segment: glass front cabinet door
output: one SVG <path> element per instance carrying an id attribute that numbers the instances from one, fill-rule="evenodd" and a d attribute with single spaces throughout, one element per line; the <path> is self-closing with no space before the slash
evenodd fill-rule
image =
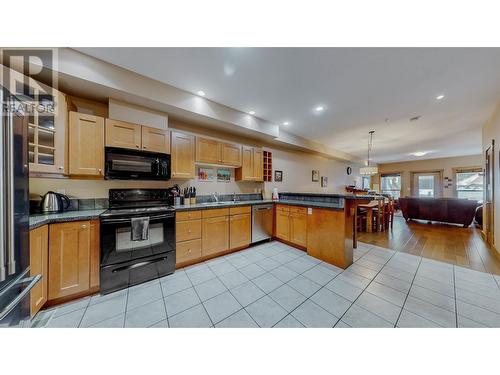
<path id="1" fill-rule="evenodd" d="M 58 91 L 34 80 L 19 74 L 15 80 L 16 89 L 15 94 L 23 103 L 28 116 L 29 158 L 29 164 L 30 174 L 66 174 L 66 142 L 65 142 L 67 118 L 67 105 L 65 95 Z"/>

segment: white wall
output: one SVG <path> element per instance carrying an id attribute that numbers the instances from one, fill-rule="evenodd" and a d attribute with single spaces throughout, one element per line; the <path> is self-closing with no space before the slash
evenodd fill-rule
<path id="1" fill-rule="evenodd" d="M 267 196 L 269 197 L 274 187 L 278 188 L 278 192 L 310 192 L 341 193 L 345 192 L 345 186 L 354 184 L 361 185 L 361 181 L 359 175 L 359 169 L 360 165 L 347 163 L 325 158 L 307 153 L 276 149 L 266 147 L 265 150 L 273 152 L 273 182 L 268 182 L 264 183 L 264 188 Z M 312 170 L 320 170 L 320 176 L 328 176 L 328 185 L 325 189 L 321 187 L 321 182 L 312 182 Z M 283 171 L 283 182 L 274 182 L 274 170 L 279 170 Z M 346 170 L 349 165 L 352 169 L 352 174 L 348 176 Z"/>
<path id="2" fill-rule="evenodd" d="M 483 162 L 482 155 L 473 155 L 471 156 L 454 157 L 433 159 L 409 161 L 396 163 L 379 164 L 379 173 L 385 173 L 400 172 L 402 175 L 402 183 L 401 196 L 411 196 L 411 172 L 428 171 L 443 171 L 443 178 L 446 177 L 453 179 L 453 168 L 474 167 L 483 167 Z M 443 197 L 454 197 L 454 193 L 455 191 L 453 187 L 447 188 L 443 187 Z M 377 175 L 372 178 L 372 183 L 379 184 L 380 175 Z"/>

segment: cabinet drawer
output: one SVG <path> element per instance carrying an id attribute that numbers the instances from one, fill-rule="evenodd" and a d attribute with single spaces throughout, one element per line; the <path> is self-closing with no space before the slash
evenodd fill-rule
<path id="1" fill-rule="evenodd" d="M 201 251 L 201 239 L 197 239 L 178 243 L 176 245 L 176 264 L 181 263 L 187 261 L 194 260 L 200 258 L 202 254 Z"/>
<path id="2" fill-rule="evenodd" d="M 276 206 L 276 210 L 279 211 L 285 212 L 289 212 L 290 208 L 288 205 L 277 204 Z"/>
<path id="3" fill-rule="evenodd" d="M 185 241 L 201 238 L 201 220 L 193 220 L 189 221 L 176 222 L 176 242 L 180 242 Z"/>
<path id="4" fill-rule="evenodd" d="M 307 207 L 294 206 L 290 206 L 289 208 L 289 212 L 291 213 L 304 214 L 304 215 L 307 214 Z"/>
<path id="5" fill-rule="evenodd" d="M 228 216 L 229 214 L 229 208 L 223 208 L 219 209 L 211 209 L 203 210 L 202 213 L 202 218 L 208 218 L 224 216 Z"/>
<path id="6" fill-rule="evenodd" d="M 238 207 L 231 207 L 230 210 L 230 215 L 246 214 L 250 214 L 251 212 L 251 206 L 242 206 Z"/>
<path id="7" fill-rule="evenodd" d="M 181 221 L 190 220 L 201 219 L 201 211 L 197 210 L 199 211 L 186 211 L 176 212 L 176 221 Z"/>

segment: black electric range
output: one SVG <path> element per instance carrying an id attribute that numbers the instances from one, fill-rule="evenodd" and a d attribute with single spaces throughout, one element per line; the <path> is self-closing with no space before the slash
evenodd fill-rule
<path id="1" fill-rule="evenodd" d="M 101 245 L 100 276 L 100 285 L 101 293 L 105 294 L 173 273 L 175 269 L 175 209 L 170 204 L 170 189 L 109 189 L 109 209 L 100 215 Z M 136 225 L 140 225 L 140 232 L 138 236 Z"/>

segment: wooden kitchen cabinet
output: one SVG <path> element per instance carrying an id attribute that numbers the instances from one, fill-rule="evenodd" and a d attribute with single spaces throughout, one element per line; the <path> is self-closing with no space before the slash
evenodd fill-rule
<path id="1" fill-rule="evenodd" d="M 242 160 L 241 167 L 236 170 L 235 175 L 236 181 L 263 181 L 263 153 L 262 149 L 253 147 L 246 146 L 242 146 Z"/>
<path id="2" fill-rule="evenodd" d="M 201 220 L 191 220 L 187 221 L 176 221 L 176 242 L 188 241 L 194 239 L 201 238 L 201 230 L 202 232 L 201 224 Z"/>
<path id="3" fill-rule="evenodd" d="M 196 136 L 196 162 L 212 164 L 219 164 L 222 162 L 221 159 L 220 144 L 218 141 L 211 139 Z"/>
<path id="4" fill-rule="evenodd" d="M 253 175 L 255 179 L 255 181 L 260 182 L 264 181 L 263 180 L 263 150 L 261 149 L 254 148 L 253 153 Z"/>
<path id="5" fill-rule="evenodd" d="M 290 241 L 290 223 L 289 212 L 284 210 L 276 209 L 275 216 L 276 219 L 275 224 L 275 233 L 276 237 L 285 241 Z"/>
<path id="6" fill-rule="evenodd" d="M 187 179 L 191 179 L 195 178 L 195 136 L 178 132 L 171 132 L 171 174 L 172 178 Z"/>
<path id="7" fill-rule="evenodd" d="M 251 242 L 251 214 L 247 213 L 243 214 L 239 214 L 230 216 L 230 250 L 241 248 L 249 246 Z"/>
<path id="8" fill-rule="evenodd" d="M 68 143 L 69 141 L 68 149 L 69 153 L 68 158 L 68 174 L 78 176 L 103 176 L 104 172 L 104 118 L 97 116 L 74 112 L 69 112 Z"/>
<path id="9" fill-rule="evenodd" d="M 106 146 L 133 149 L 141 149 L 142 140 L 142 126 L 140 125 L 112 119 L 106 119 L 106 133 L 105 142 Z"/>
<path id="10" fill-rule="evenodd" d="M 225 143 L 221 143 L 221 160 L 222 164 L 227 165 L 239 167 L 242 163 L 241 160 L 241 145 L 235 144 Z"/>
<path id="11" fill-rule="evenodd" d="M 289 231 L 290 237 L 289 241 L 294 244 L 305 248 L 307 245 L 307 214 L 305 213 L 290 212 L 289 217 L 289 221 L 290 229 Z"/>
<path id="12" fill-rule="evenodd" d="M 41 309 L 47 300 L 48 296 L 48 226 L 47 225 L 31 230 L 29 235 L 30 245 L 30 276 L 42 275 L 42 279 L 32 288 L 30 295 L 30 308 L 32 317 Z"/>
<path id="13" fill-rule="evenodd" d="M 217 140 L 200 137 L 196 137 L 196 162 L 200 163 L 224 165 L 237 167 L 241 166 L 241 145 L 217 141 Z"/>
<path id="14" fill-rule="evenodd" d="M 67 156 L 66 139 L 68 107 L 66 95 L 57 90 L 39 82 L 12 69 L 3 66 L 4 74 L 8 71 L 11 87 L 11 93 L 21 98 L 25 108 L 30 108 L 26 112 L 27 121 L 29 169 L 30 175 L 49 174 L 67 174 L 66 160 Z"/>
<path id="15" fill-rule="evenodd" d="M 201 239 L 196 239 L 182 242 L 176 244 L 176 264 L 185 262 L 194 261 L 197 259 L 201 258 L 202 254 L 201 245 Z"/>
<path id="16" fill-rule="evenodd" d="M 99 268 L 97 260 L 99 255 L 98 238 L 99 234 L 96 231 L 99 225 L 97 221 L 77 221 L 53 224 L 49 225 L 49 238 L 48 299 L 53 300 L 79 294 L 90 291 L 92 284 L 96 284 L 95 278 Z"/>
<path id="17" fill-rule="evenodd" d="M 142 149 L 147 151 L 170 154 L 170 134 L 169 130 L 148 127 L 146 126 L 142 126 Z"/>
<path id="18" fill-rule="evenodd" d="M 202 256 L 207 256 L 229 250 L 229 215 L 224 215 L 226 216 L 210 217 L 202 219 Z"/>

